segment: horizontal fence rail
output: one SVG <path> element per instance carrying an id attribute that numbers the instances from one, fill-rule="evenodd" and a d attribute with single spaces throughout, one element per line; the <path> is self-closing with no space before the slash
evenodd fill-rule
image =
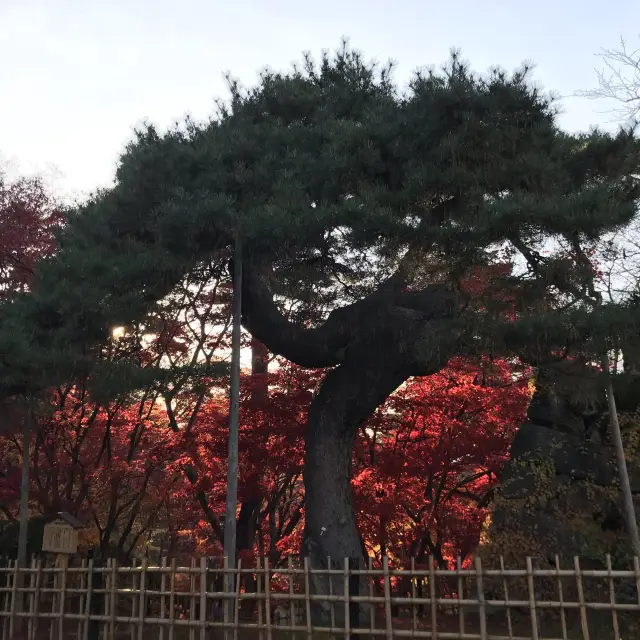
<path id="1" fill-rule="evenodd" d="M 397 568 L 384 558 L 380 566 L 356 560 L 336 562 L 329 558 L 321 569 L 312 567 L 307 559 L 300 563 L 291 558 L 272 567 L 267 559 L 258 560 L 251 566 L 230 566 L 220 559 L 141 561 L 122 566 L 114 561 L 60 557 L 53 561 L 35 557 L 26 568 L 18 568 L 13 560 L 0 563 L 0 604 L 1 640 L 66 640 L 212 640 L 216 639 L 297 640 L 325 635 L 354 639 L 367 637 L 428 638 L 444 640 L 571 640 L 575 639 L 622 640 L 640 637 L 640 562 L 636 557 L 629 569 L 613 569 L 611 558 L 606 556 L 605 569 L 583 568 L 577 557 L 570 567 L 528 558 L 522 568 L 507 568 L 502 557 L 495 566 L 484 565 L 479 558 L 464 568 L 459 559 L 455 569 L 438 568 L 431 559 L 425 567 L 412 562 L 409 568 Z"/>

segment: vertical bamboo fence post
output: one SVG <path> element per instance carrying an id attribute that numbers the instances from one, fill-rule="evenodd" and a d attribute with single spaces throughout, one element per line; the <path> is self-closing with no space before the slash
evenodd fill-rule
<path id="1" fill-rule="evenodd" d="M 134 558 L 132 561 L 132 581 L 131 616 L 132 622 L 138 619 L 138 615 L 137 611 L 139 594 L 138 593 L 139 576 L 137 570 L 137 563 Z M 132 623 L 130 627 L 130 632 L 131 640 L 136 640 L 136 626 Z"/>
<path id="2" fill-rule="evenodd" d="M 84 613 L 85 591 L 87 587 L 86 574 L 86 560 L 83 558 L 81 562 L 79 577 L 79 583 L 80 593 L 78 611 L 79 617 L 77 627 L 77 632 L 76 636 L 77 640 L 82 640 L 82 621 L 81 617 Z"/>
<path id="3" fill-rule="evenodd" d="M 392 609 L 391 611 L 391 590 L 388 561 L 386 554 L 383 558 L 383 577 L 384 587 L 385 609 L 386 636 L 387 640 L 392 640 L 393 636 Z"/>
<path id="4" fill-rule="evenodd" d="M 109 638 L 110 616 L 111 603 L 110 600 L 110 586 L 112 577 L 111 575 L 112 559 L 108 558 L 106 564 L 106 570 L 104 574 L 104 588 L 105 592 L 103 597 L 104 605 L 104 609 L 103 614 L 105 618 L 108 618 L 109 624 L 104 626 L 103 636 L 103 640 L 112 640 Z"/>
<path id="5" fill-rule="evenodd" d="M 436 578 L 434 558 L 431 554 L 429 557 L 429 584 L 431 607 L 431 627 L 433 640 L 437 640 L 438 635 L 437 626 L 437 612 L 436 589 Z"/>
<path id="6" fill-rule="evenodd" d="M 237 571 L 237 578 L 235 584 L 236 597 L 234 610 L 233 631 L 233 640 L 238 640 L 240 605 L 241 589 L 242 583 L 241 579 L 242 573 L 242 562 L 241 558 L 238 558 Z"/>
<path id="7" fill-rule="evenodd" d="M 176 561 L 173 557 L 171 561 L 170 582 L 169 613 L 169 640 L 174 640 L 175 622 L 175 587 L 176 565 Z"/>
<path id="8" fill-rule="evenodd" d="M 191 558 L 189 570 L 189 640 L 195 640 L 195 628 L 191 623 L 195 618 L 195 608 L 196 604 L 195 593 L 195 571 L 196 565 L 195 558 Z M 142 638 L 138 639 L 142 640 Z"/>
<path id="9" fill-rule="evenodd" d="M 487 629 L 486 608 L 483 581 L 483 570 L 481 560 L 478 556 L 475 560 L 476 579 L 480 629 L 481 640 L 487 640 Z"/>
<path id="10" fill-rule="evenodd" d="M 636 578 L 636 589 L 638 600 L 638 605 L 640 608 L 640 558 L 636 556 L 634 559 L 634 570 Z"/>
<path id="11" fill-rule="evenodd" d="M 143 640 L 144 636 L 144 624 L 146 612 L 146 601 L 145 597 L 146 583 L 147 559 L 145 557 L 142 561 L 140 576 L 139 603 L 138 630 L 138 640 Z"/>
<path id="12" fill-rule="evenodd" d="M 51 613 L 54 617 L 58 609 L 58 605 L 59 593 L 58 593 L 60 578 L 58 571 L 59 571 L 59 566 L 58 557 L 56 557 L 54 561 L 52 577 L 52 584 L 53 590 L 51 600 Z M 49 635 L 49 640 L 54 640 L 55 630 L 55 617 L 50 618 Z"/>
<path id="13" fill-rule="evenodd" d="M 609 580 L 610 598 L 612 617 L 612 621 L 614 636 L 614 640 L 620 640 L 619 626 L 616 608 L 615 589 L 615 585 L 612 573 L 612 563 L 610 554 L 606 554 L 606 560 L 608 576 Z"/>
<path id="14" fill-rule="evenodd" d="M 9 629 L 9 635 L 12 640 L 14 636 L 15 624 L 15 619 L 17 600 L 18 572 L 19 570 L 17 560 L 14 564 L 13 579 L 11 593 L 12 593 L 11 600 L 10 620 Z"/>
<path id="15" fill-rule="evenodd" d="M 344 558 L 344 576 L 343 581 L 344 603 L 344 620 L 345 640 L 350 640 L 351 634 L 350 605 L 349 591 L 350 577 L 350 569 L 349 558 Z M 332 583 L 332 576 L 329 572 L 329 582 Z"/>
<path id="16" fill-rule="evenodd" d="M 292 627 L 296 625 L 296 608 L 294 600 L 293 565 L 291 556 L 289 554 L 287 563 L 288 569 L 288 582 L 290 601 L 290 608 L 289 606 L 291 625 Z M 292 640 L 295 640 L 295 631 L 292 634 Z"/>
<path id="17" fill-rule="evenodd" d="M 258 557 L 256 564 L 256 597 L 257 613 L 259 629 L 259 639 L 264 640 L 263 621 L 263 615 L 262 610 L 263 606 L 262 593 L 262 572 L 261 568 L 262 566 L 260 557 Z"/>
<path id="18" fill-rule="evenodd" d="M 562 582 L 559 556 L 557 554 L 555 557 L 555 564 L 557 579 L 558 590 L 560 609 L 560 620 L 561 624 L 562 640 L 568 640 L 567 634 L 566 615 L 565 611 L 564 602 Z"/>
<path id="19" fill-rule="evenodd" d="M 162 557 L 160 564 L 161 571 L 160 588 L 161 593 L 160 598 L 160 619 L 159 640 L 164 640 L 165 630 L 164 620 L 166 616 L 166 580 L 167 564 L 166 557 Z"/>
<path id="20" fill-rule="evenodd" d="M 34 611 L 33 613 L 34 617 L 32 633 L 32 640 L 36 640 L 39 624 L 39 617 L 41 601 L 41 596 L 43 573 L 42 558 L 38 557 L 36 561 L 36 578 L 35 583 L 34 606 Z M 82 613 L 81 609 L 78 613 Z M 79 636 L 77 640 L 80 640 Z"/>
<path id="21" fill-rule="evenodd" d="M 579 558 L 576 556 L 574 559 L 574 563 L 577 586 L 578 598 L 579 599 L 581 624 L 584 640 L 590 640 L 586 607 L 583 586 L 581 569 L 580 568 Z"/>
<path id="22" fill-rule="evenodd" d="M 529 599 L 530 618 L 532 630 L 532 640 L 538 640 L 539 636 L 538 629 L 538 622 L 536 610 L 536 602 L 534 584 L 533 566 L 531 557 L 527 556 L 526 560 L 527 576 L 527 580 Z"/>
<path id="23" fill-rule="evenodd" d="M 34 601 L 35 597 L 35 556 L 31 557 L 28 585 L 29 590 L 27 598 L 29 615 L 27 621 L 27 639 L 30 640 L 33 636 L 33 616 L 35 605 Z"/>
<path id="24" fill-rule="evenodd" d="M 509 636 L 509 640 L 512 640 L 513 636 L 513 631 L 511 613 L 511 608 L 509 604 L 509 598 L 508 581 L 505 569 L 504 557 L 501 554 L 500 559 L 500 567 L 503 580 L 503 586 L 505 601 L 505 606 L 507 621 L 508 630 Z"/>
<path id="25" fill-rule="evenodd" d="M 456 571 L 458 580 L 458 607 L 459 623 L 460 635 L 465 635 L 465 606 L 460 603 L 464 598 L 464 580 L 461 572 L 462 570 L 462 565 L 461 558 L 459 555 L 456 559 Z"/>
<path id="26" fill-rule="evenodd" d="M 59 595 L 60 599 L 59 606 L 59 625 L 58 634 L 59 640 L 64 640 L 64 625 L 66 598 L 68 567 L 69 557 L 67 554 L 59 555 L 61 571 L 60 582 L 60 588 Z"/>
<path id="27" fill-rule="evenodd" d="M 83 634 L 83 640 L 88 640 L 89 634 L 89 630 L 91 619 L 92 592 L 93 580 L 94 558 L 90 556 L 87 571 L 87 587 L 85 605 L 84 625 Z"/>
<path id="28" fill-rule="evenodd" d="M 111 562 L 110 570 L 109 591 L 109 611 L 110 615 L 109 630 L 109 636 L 110 640 L 115 640 L 116 632 L 116 626 L 117 604 L 116 596 L 117 592 L 117 576 L 118 568 L 117 561 L 114 557 Z"/>
<path id="29" fill-rule="evenodd" d="M 309 640 L 313 639 L 312 638 L 312 625 L 311 610 L 310 587 L 309 562 L 308 557 L 304 557 L 304 569 L 305 591 L 306 624 L 307 628 L 307 636 Z"/>
<path id="30" fill-rule="evenodd" d="M 207 561 L 205 557 L 201 557 L 200 562 L 200 640 L 205 640 L 206 636 L 206 619 L 207 597 L 207 588 L 206 584 L 207 578 Z"/>
<path id="31" fill-rule="evenodd" d="M 412 624 L 412 638 L 414 638 L 417 630 L 417 609 L 415 601 L 416 597 L 416 587 L 415 564 L 415 558 L 412 556 L 410 565 L 411 567 L 411 602 Z"/>
<path id="32" fill-rule="evenodd" d="M 368 559 L 368 576 L 369 598 L 370 600 L 369 605 L 369 609 L 370 629 L 372 633 L 375 628 L 376 624 L 376 605 L 373 600 L 375 594 L 374 589 L 373 562 L 371 556 Z"/>
<path id="33" fill-rule="evenodd" d="M 270 581 L 271 583 L 270 573 L 269 557 L 265 555 L 264 562 L 265 597 L 265 618 L 267 630 L 267 640 L 272 640 L 271 618 Z"/>
<path id="34" fill-rule="evenodd" d="M 9 617 L 11 609 L 11 592 L 12 594 L 11 585 L 11 571 L 12 561 L 8 558 L 4 574 L 5 576 L 5 587 L 4 606 L 3 610 L 5 614 L 3 617 L 2 626 L 2 640 L 7 640 L 9 633 L 9 623 L 10 625 Z"/>
<path id="35" fill-rule="evenodd" d="M 334 593 L 333 587 L 333 583 L 331 579 L 331 575 L 329 573 L 329 581 L 330 611 L 330 625 L 332 629 L 335 628 L 335 608 L 333 599 Z M 332 561 L 330 556 L 328 556 L 327 561 L 328 570 L 331 571 L 332 565 Z"/>

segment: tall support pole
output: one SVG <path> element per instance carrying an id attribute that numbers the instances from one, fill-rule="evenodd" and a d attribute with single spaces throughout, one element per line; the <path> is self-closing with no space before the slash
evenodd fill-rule
<path id="1" fill-rule="evenodd" d="M 233 569 L 236 565 L 236 525 L 238 478 L 238 445 L 239 423 L 240 373 L 241 321 L 242 258 L 242 248 L 240 238 L 236 236 L 234 251 L 233 270 L 233 306 L 231 367 L 228 448 L 227 488 L 224 533 L 224 555 L 228 560 L 228 568 Z M 229 594 L 235 593 L 234 582 L 234 575 L 231 573 L 226 576 L 226 583 Z M 230 613 L 235 612 L 234 600 L 229 597 L 228 601 Z M 235 619 L 230 615 L 229 620 Z"/>
<path id="2" fill-rule="evenodd" d="M 621 488 L 623 511 L 625 521 L 630 538 L 633 554 L 640 558 L 640 539 L 630 483 L 616 405 L 611 374 L 609 368 L 609 357 L 605 354 L 602 358 L 602 369 L 605 376 L 606 388 L 611 430 L 615 449 Z"/>
<path id="3" fill-rule="evenodd" d="M 27 562 L 28 523 L 29 509 L 29 479 L 31 424 L 31 413 L 32 409 L 31 402 L 27 401 L 24 415 L 23 426 L 23 441 L 20 498 L 19 532 L 18 541 L 17 564 L 17 585 L 18 589 L 22 589 L 24 574 L 20 571 L 26 568 Z M 19 592 L 17 598 L 16 607 L 18 612 L 23 612 L 24 593 Z M 20 617 L 19 628 L 21 628 L 23 619 Z"/>

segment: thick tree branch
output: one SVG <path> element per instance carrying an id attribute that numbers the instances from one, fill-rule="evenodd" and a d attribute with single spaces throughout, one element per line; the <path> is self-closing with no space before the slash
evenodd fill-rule
<path id="1" fill-rule="evenodd" d="M 410 292 L 402 290 L 402 276 L 397 274 L 386 281 L 375 291 L 363 300 L 334 310 L 323 324 L 316 328 L 305 328 L 286 319 L 275 302 L 267 270 L 247 263 L 243 276 L 243 326 L 256 338 L 265 344 L 272 352 L 281 355 L 303 367 L 316 368 L 335 366 L 345 362 L 347 349 L 358 343 L 371 342 L 383 334 L 394 333 L 397 339 L 407 325 L 415 327 L 423 322 L 452 316 L 455 311 L 455 299 L 453 294 L 445 285 L 432 285 L 422 291 Z"/>

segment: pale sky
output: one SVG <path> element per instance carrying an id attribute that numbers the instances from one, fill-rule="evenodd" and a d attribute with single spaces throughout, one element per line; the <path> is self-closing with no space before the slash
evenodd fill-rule
<path id="1" fill-rule="evenodd" d="M 544 88 L 568 96 L 578 89 L 592 88 L 596 81 L 594 68 L 601 66 L 594 54 L 602 47 L 616 47 L 621 36 L 636 44 L 640 29 L 640 3 L 636 0 L 538 0 L 534 2 L 498 0 L 445 2 L 424 0 L 325 0 L 317 2 L 270 0 L 180 0 L 0 0 L 0 158 L 25 172 L 57 170 L 56 188 L 61 194 L 84 193 L 111 182 L 116 160 L 136 124 L 146 119 L 165 127 L 188 112 L 198 120 L 212 114 L 214 97 L 225 97 L 224 72 L 229 71 L 248 85 L 255 81 L 257 71 L 265 66 L 285 70 L 307 50 L 318 56 L 323 49 L 336 49 L 343 35 L 368 58 L 397 60 L 396 80 L 403 85 L 416 67 L 444 62 L 451 47 L 459 47 L 475 69 L 482 72 L 495 63 L 511 71 L 526 59 L 537 63 L 535 79 Z M 563 126 L 571 130 L 587 129 L 591 124 L 607 125 L 611 119 L 603 105 L 577 98 L 564 99 Z"/>

